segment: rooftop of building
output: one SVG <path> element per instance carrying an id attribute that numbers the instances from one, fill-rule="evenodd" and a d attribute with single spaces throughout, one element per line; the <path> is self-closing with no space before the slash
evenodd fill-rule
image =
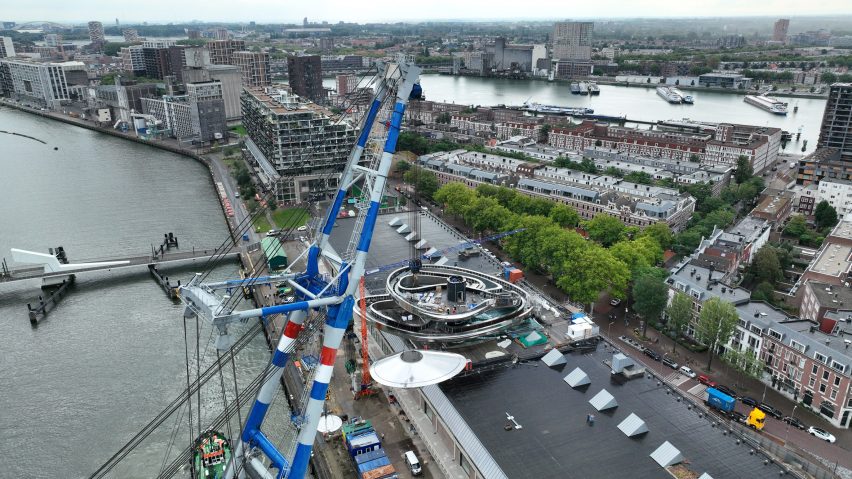
<path id="1" fill-rule="evenodd" d="M 767 220 L 749 215 L 747 215 L 732 227 L 727 230 L 726 233 L 742 237 L 746 243 L 756 240 L 767 228 L 771 227 L 770 223 Z"/>
<path id="2" fill-rule="evenodd" d="M 722 72 L 715 71 L 713 72 L 706 73 L 698 76 L 701 77 L 712 77 L 733 78 L 746 78 L 742 74 L 733 72 L 726 72 L 722 71 Z"/>
<path id="3" fill-rule="evenodd" d="M 611 374 L 611 368 L 602 362 L 612 357 L 612 349 L 601 346 L 591 354 L 568 354 L 566 366 L 551 368 L 537 361 L 454 379 L 439 386 L 508 477 L 565 478 L 621 478 L 626 477 L 671 478 L 649 455 L 667 440 L 682 453 L 688 467 L 698 475 L 706 472 L 713 477 L 737 477 L 766 478 L 779 476 L 778 467 L 765 467 L 762 456 L 750 454 L 751 447 L 740 445 L 713 424 L 714 419 L 699 416 L 699 409 L 688 406 L 684 398 L 697 402 L 698 398 L 690 395 L 670 394 L 668 386 L 660 384 L 657 379 L 645 377 L 627 381 Z M 649 432 L 628 438 L 618 427 L 632 412 L 645 422 Z M 602 389 L 608 391 L 618 404 L 616 408 L 598 412 L 588 401 Z M 572 388 L 562 379 L 577 366 L 587 374 L 591 382 L 588 387 Z M 511 414 L 522 428 L 506 430 L 507 414 Z M 591 427 L 586 420 L 587 414 L 594 414 L 595 420 Z"/>
<path id="4" fill-rule="evenodd" d="M 791 339 L 805 346 L 805 354 L 813 359 L 815 352 L 829 359 L 826 364 L 830 367 L 833 360 L 843 366 L 843 373 L 848 376 L 852 371 L 852 352 L 849 348 L 851 339 L 844 336 L 827 334 L 821 331 L 816 323 L 805 320 L 795 320 L 784 323 L 776 323 L 769 327 L 785 335 L 782 340 L 787 345 Z"/>
<path id="5" fill-rule="evenodd" d="M 843 278 L 852 268 L 852 260 L 850 260 L 850 254 L 852 254 L 852 247 L 845 245 L 834 243 L 825 243 L 818 255 L 809 266 L 808 270 L 813 272 L 832 277 Z"/>
<path id="6" fill-rule="evenodd" d="M 736 304 L 747 302 L 751 296 L 751 292 L 739 287 L 733 288 L 722 283 L 727 273 L 716 269 L 712 270 L 692 262 L 691 257 L 684 260 L 673 268 L 667 282 L 680 290 L 692 295 L 701 301 L 714 297 Z"/>
<path id="7" fill-rule="evenodd" d="M 852 308 L 852 291 L 849 287 L 834 285 L 827 283 L 816 281 L 810 281 L 805 284 L 811 289 L 821 306 L 834 309 Z"/>
<path id="8" fill-rule="evenodd" d="M 766 196 L 758 205 L 754 210 L 754 213 L 760 213 L 772 216 L 774 216 L 787 207 L 790 202 L 789 198 L 774 196 Z"/>
<path id="9" fill-rule="evenodd" d="M 836 238 L 848 240 L 852 240 L 852 214 L 848 214 L 841 219 L 838 223 L 832 230 L 829 236 L 832 238 Z"/>

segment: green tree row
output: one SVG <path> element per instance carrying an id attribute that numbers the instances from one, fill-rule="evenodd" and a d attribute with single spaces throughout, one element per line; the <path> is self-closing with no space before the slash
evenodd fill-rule
<path id="1" fill-rule="evenodd" d="M 582 223 L 577 212 L 569 206 L 542 198 L 531 198 L 510 188 L 482 185 L 473 190 L 461 183 L 448 183 L 435 192 L 434 199 L 443 205 L 446 213 L 458 217 L 477 232 L 484 233 L 524 229 L 504 240 L 505 251 L 514 259 L 533 271 L 551 275 L 556 285 L 573 300 L 583 304 L 593 304 L 604 290 L 614 298 L 625 298 L 630 280 L 653 268 L 662 259 L 663 247 L 671 242 L 672 237 L 667 225 L 660 223 L 651 226 L 640 232 L 637 228 L 628 228 L 616 218 L 602 214 Z M 588 233 L 590 241 L 573 229 L 580 224 Z"/>

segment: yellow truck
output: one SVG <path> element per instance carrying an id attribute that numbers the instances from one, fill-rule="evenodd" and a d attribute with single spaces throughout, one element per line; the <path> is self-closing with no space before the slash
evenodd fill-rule
<path id="1" fill-rule="evenodd" d="M 753 408 L 753 410 L 749 414 L 746 420 L 746 424 L 753 429 L 759 431 L 763 429 L 765 421 L 766 415 L 764 412 L 757 408 Z"/>

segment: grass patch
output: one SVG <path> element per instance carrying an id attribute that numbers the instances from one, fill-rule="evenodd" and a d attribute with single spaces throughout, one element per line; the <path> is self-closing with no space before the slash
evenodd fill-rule
<path id="1" fill-rule="evenodd" d="M 253 219 L 252 223 L 254 226 L 256 231 L 264 233 L 274 228 L 268 223 L 267 219 L 264 214 L 259 214 Z"/>
<path id="2" fill-rule="evenodd" d="M 230 130 L 237 133 L 242 136 L 246 136 L 247 132 L 244 126 L 242 125 L 238 125 L 230 128 Z"/>
<path id="3" fill-rule="evenodd" d="M 279 209 L 271 213 L 273 220 L 277 226 L 281 229 L 305 225 L 309 219 L 308 212 L 300 208 L 289 208 L 285 209 Z"/>

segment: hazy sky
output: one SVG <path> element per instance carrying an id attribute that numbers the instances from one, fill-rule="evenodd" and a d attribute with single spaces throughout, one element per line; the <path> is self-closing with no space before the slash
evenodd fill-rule
<path id="1" fill-rule="evenodd" d="M 80 22 L 94 19 L 112 24 L 116 18 L 125 23 L 146 21 L 159 23 L 182 22 L 190 20 L 269 23 L 300 22 L 304 16 L 311 21 L 339 22 L 403 21 L 461 19 L 549 19 L 636 17 L 775 16 L 852 14 L 852 0 L 712 0 L 664 2 L 657 0 L 525 0 L 520 2 L 503 0 L 424 0 L 418 1 L 358 0 L 134 0 L 126 1 L 104 0 L 0 0 L 0 20 L 25 21 L 44 20 L 60 22 Z"/>

